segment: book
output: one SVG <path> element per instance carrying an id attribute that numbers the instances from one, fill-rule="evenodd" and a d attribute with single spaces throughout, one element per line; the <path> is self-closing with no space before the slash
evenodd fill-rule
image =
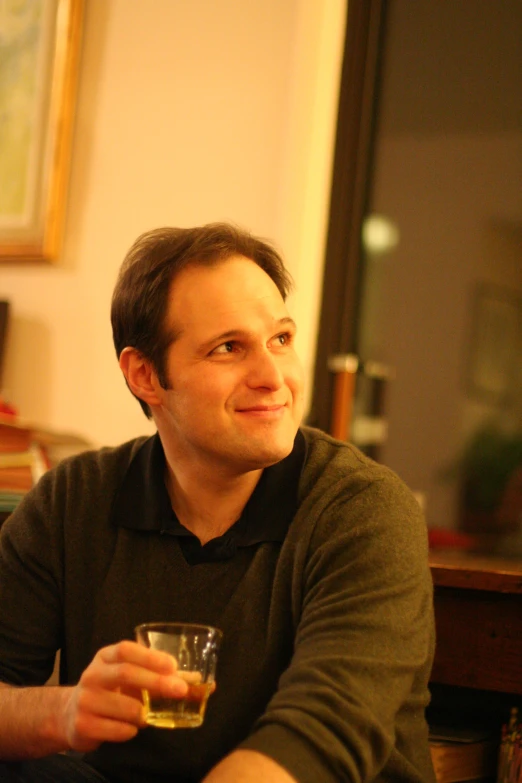
<path id="1" fill-rule="evenodd" d="M 21 491 L 17 492 L 0 490 L 0 515 L 7 515 L 11 513 L 21 501 L 23 499 L 25 492 Z"/>
<path id="2" fill-rule="evenodd" d="M 440 728 L 434 729 L 433 726 L 430 730 L 430 751 L 435 772 L 437 783 L 462 783 L 466 781 L 493 780 L 496 775 L 498 752 L 499 745 L 498 741 L 489 731 L 473 729 L 468 731 L 464 728 L 453 728 L 446 731 Z"/>
<path id="3" fill-rule="evenodd" d="M 81 436 L 72 433 L 58 432 L 54 430 L 26 420 L 18 416 L 0 413 L 0 451 L 25 451 L 33 441 L 45 446 L 67 446 L 80 450 L 89 447 L 89 442 Z M 6 443 L 6 448 L 2 447 L 2 443 Z"/>
<path id="4" fill-rule="evenodd" d="M 24 452 L 28 450 L 33 440 L 31 430 L 15 426 L 9 421 L 5 421 L 5 417 L 0 416 L 0 454 Z"/>
<path id="5" fill-rule="evenodd" d="M 74 453 L 84 449 L 90 444 L 82 438 L 72 434 L 58 433 L 21 419 L 17 416 L 0 413 L 0 514 L 10 513 L 22 499 L 24 494 L 31 489 L 51 466 L 60 460 L 56 456 L 56 450 L 62 448 Z M 60 456 L 68 456 L 67 453 Z"/>
<path id="6" fill-rule="evenodd" d="M 10 452 L 4 451 L 0 451 L 0 469 L 6 468 L 30 466 L 32 464 L 34 457 L 33 451 L 31 448 L 24 451 L 16 451 Z"/>
<path id="7" fill-rule="evenodd" d="M 27 450 L 22 452 L 0 452 L 0 490 L 27 491 L 32 488 L 46 471 L 50 465 L 44 448 L 38 444 L 33 442 Z"/>
<path id="8" fill-rule="evenodd" d="M 494 778 L 496 772 L 498 749 L 498 743 L 493 740 L 483 740 L 478 742 L 468 743 L 442 741 L 430 742 L 430 750 L 437 783 L 461 783 L 465 781 L 474 781 Z"/>
<path id="9" fill-rule="evenodd" d="M 499 757 L 497 779 L 497 783 L 522 783 L 522 723 L 519 722 L 519 711 L 517 707 L 513 707 L 510 712 L 510 716 L 509 720 L 502 728 L 501 743 Z"/>

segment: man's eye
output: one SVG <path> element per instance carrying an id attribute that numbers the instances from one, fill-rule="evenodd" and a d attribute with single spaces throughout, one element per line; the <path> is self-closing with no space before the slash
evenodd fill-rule
<path id="1" fill-rule="evenodd" d="M 287 345 L 291 340 L 291 335 L 288 333 L 284 333 L 279 335 L 276 338 L 280 345 Z"/>
<path id="2" fill-rule="evenodd" d="M 228 341 L 214 348 L 212 352 L 214 354 L 222 354 L 231 353 L 234 348 L 234 342 Z"/>

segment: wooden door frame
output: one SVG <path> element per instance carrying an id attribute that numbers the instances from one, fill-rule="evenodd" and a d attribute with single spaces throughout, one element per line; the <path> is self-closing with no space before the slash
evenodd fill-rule
<path id="1" fill-rule="evenodd" d="M 376 114 L 376 100 L 385 23 L 386 0 L 349 0 L 340 91 L 333 173 L 325 258 L 325 265 L 311 409 L 307 422 L 328 432 L 330 426 L 334 379 L 328 368 L 328 358 L 335 354 L 357 352 L 357 323 L 361 251 L 361 229 L 367 202 Z"/>

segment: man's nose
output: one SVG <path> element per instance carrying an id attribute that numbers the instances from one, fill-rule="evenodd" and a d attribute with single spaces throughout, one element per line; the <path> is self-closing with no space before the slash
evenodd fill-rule
<path id="1" fill-rule="evenodd" d="M 258 388 L 262 387 L 273 390 L 280 388 L 284 382 L 283 374 L 278 359 L 267 348 L 254 353 L 249 360 L 249 370 L 247 378 L 247 384 L 253 388 Z"/>

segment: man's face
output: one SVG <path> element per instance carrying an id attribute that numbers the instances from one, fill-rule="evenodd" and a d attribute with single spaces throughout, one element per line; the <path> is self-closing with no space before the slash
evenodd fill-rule
<path id="1" fill-rule="evenodd" d="M 252 261 L 242 256 L 234 256 L 214 266 L 189 266 L 176 277 L 171 287 L 166 322 L 167 327 L 180 334 L 167 351 L 166 368 L 170 389 L 159 389 L 160 406 L 154 406 L 154 416 L 163 435 L 167 432 L 169 444 L 178 459 L 194 461 L 201 467 L 211 467 L 239 473 L 268 466 L 280 460 L 290 453 L 302 415 L 302 368 L 294 348 L 295 326 L 277 287 L 270 277 Z"/>

